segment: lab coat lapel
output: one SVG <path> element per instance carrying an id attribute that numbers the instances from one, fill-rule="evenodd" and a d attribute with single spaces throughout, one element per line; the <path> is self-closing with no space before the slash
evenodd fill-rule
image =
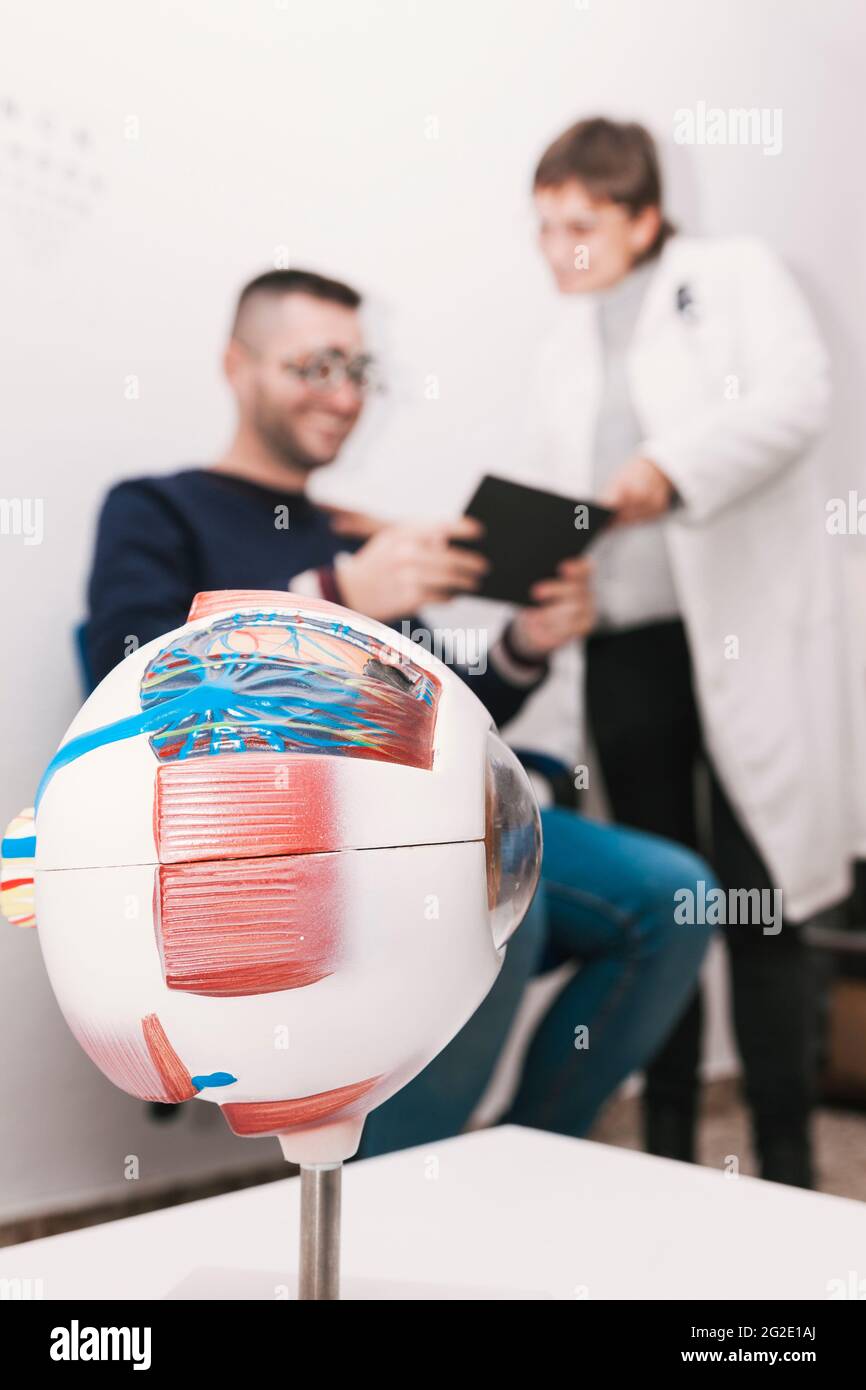
<path id="1" fill-rule="evenodd" d="M 633 404 L 644 433 L 649 437 L 690 411 L 696 392 L 700 392 L 700 361 L 694 350 L 693 333 L 694 325 L 689 320 L 688 311 L 679 307 L 685 290 L 687 295 L 692 291 L 678 264 L 679 258 L 674 240 L 665 247 L 647 291 L 628 353 L 628 372 Z"/>

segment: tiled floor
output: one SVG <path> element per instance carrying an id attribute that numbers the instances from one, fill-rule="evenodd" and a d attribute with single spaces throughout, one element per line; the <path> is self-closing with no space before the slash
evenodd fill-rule
<path id="1" fill-rule="evenodd" d="M 221 1180 L 175 1188 L 163 1193 L 121 1203 L 114 1203 L 19 1221 L 0 1227 L 0 1247 L 44 1237 L 183 1203 L 291 1176 L 296 1170 L 280 1158 L 272 1163 L 252 1170 L 242 1176 L 234 1174 Z"/>
<path id="2" fill-rule="evenodd" d="M 817 1113 L 814 1123 L 815 1156 L 819 1190 L 830 1194 L 866 1200 L 866 1113 L 849 1110 L 821 1108 Z M 740 1102 L 736 1081 L 719 1081 L 705 1087 L 703 1110 L 699 1135 L 699 1160 L 703 1165 L 723 1167 L 729 1155 L 737 1155 L 740 1173 L 753 1175 L 758 1172 L 750 1140 L 747 1110 Z M 596 1140 L 626 1148 L 641 1149 L 639 1106 L 638 1098 L 612 1100 L 590 1136 Z"/>

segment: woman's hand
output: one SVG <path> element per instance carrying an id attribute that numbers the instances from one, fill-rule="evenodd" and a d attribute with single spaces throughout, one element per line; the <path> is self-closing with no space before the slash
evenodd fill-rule
<path id="1" fill-rule="evenodd" d="M 633 456 L 612 480 L 599 499 L 603 505 L 613 508 L 616 513 L 613 524 L 617 526 L 653 520 L 665 514 L 671 506 L 674 495 L 674 485 L 654 461 L 641 456 Z"/>
<path id="2" fill-rule="evenodd" d="M 585 637 L 595 625 L 596 615 L 591 583 L 593 564 L 590 559 L 581 557 L 565 560 L 558 567 L 556 578 L 537 582 L 531 589 L 531 594 L 537 605 L 520 609 L 513 618 L 509 630 L 510 642 L 516 654 L 527 661 L 543 661 L 552 652 L 569 641 Z"/>

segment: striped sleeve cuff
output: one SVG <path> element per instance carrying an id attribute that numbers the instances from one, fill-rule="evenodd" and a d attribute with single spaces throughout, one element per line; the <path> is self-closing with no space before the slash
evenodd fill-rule
<path id="1" fill-rule="evenodd" d="M 507 627 L 491 649 L 489 659 L 497 674 L 512 685 L 523 688 L 529 688 L 539 683 L 547 673 L 549 664 L 546 660 L 530 661 L 516 651 L 510 639 L 509 627 Z"/>

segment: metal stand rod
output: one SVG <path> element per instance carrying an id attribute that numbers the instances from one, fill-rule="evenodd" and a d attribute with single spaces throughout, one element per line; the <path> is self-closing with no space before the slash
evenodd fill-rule
<path id="1" fill-rule="evenodd" d="M 299 1300 L 339 1300 L 339 1273 L 342 1163 L 301 1165 Z"/>

